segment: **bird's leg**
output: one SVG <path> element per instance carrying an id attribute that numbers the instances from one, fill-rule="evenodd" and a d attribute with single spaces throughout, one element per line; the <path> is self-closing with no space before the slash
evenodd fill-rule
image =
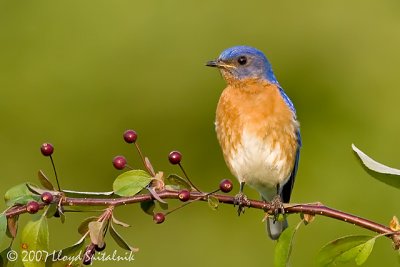
<path id="1" fill-rule="evenodd" d="M 235 196 L 234 201 L 234 206 L 238 205 L 238 216 L 245 211 L 245 206 L 249 206 L 250 204 L 250 203 L 246 195 L 243 193 L 245 182 L 240 182 L 240 188 L 239 193 Z"/>
<path id="2" fill-rule="evenodd" d="M 277 188 L 277 193 L 275 197 L 271 200 L 271 210 L 273 211 L 274 221 L 274 222 L 277 221 L 279 214 L 285 214 L 284 206 L 280 195 L 280 186 L 278 183 Z"/>

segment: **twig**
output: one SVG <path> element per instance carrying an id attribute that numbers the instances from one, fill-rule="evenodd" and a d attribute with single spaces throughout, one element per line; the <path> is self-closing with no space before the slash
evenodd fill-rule
<path id="1" fill-rule="evenodd" d="M 396 247 L 400 247 L 400 232 L 395 232 L 386 226 L 370 220 L 341 211 L 320 204 L 316 204 L 285 204 L 285 210 L 286 214 L 302 213 L 316 216 L 318 215 L 328 217 L 346 222 L 360 227 L 386 236 L 394 241 Z M 76 198 L 64 197 L 61 202 L 61 205 L 66 207 L 71 206 L 111 206 L 115 207 L 123 205 L 131 204 L 153 200 L 155 198 L 150 194 L 141 194 L 128 197 L 113 198 L 109 199 L 105 198 Z M 272 203 L 255 200 L 249 200 L 247 207 L 264 210 L 266 212 L 272 212 L 274 206 L 270 204 Z M 178 199 L 179 191 L 162 190 L 158 192 L 159 197 L 163 199 Z M 25 213 L 26 213 L 26 206 L 17 206 L 7 210 L 5 213 L 7 217 L 11 217 Z M 234 205 L 235 200 L 234 196 L 231 196 L 219 194 L 212 194 L 220 201 L 218 202 L 230 205 Z M 207 201 L 207 196 L 211 193 L 197 192 L 193 191 L 190 195 L 191 200 Z M 44 208 L 45 204 L 40 204 L 40 209 Z"/>

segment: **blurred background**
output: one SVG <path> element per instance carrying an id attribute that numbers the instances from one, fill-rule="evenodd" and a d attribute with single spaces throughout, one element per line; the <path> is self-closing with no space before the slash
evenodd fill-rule
<path id="1" fill-rule="evenodd" d="M 216 57 L 227 47 L 242 44 L 254 46 L 265 52 L 272 64 L 278 80 L 296 105 L 303 137 L 300 167 L 291 201 L 299 203 L 319 201 L 332 207 L 388 224 L 393 215 L 399 215 L 399 192 L 369 177 L 359 165 L 351 150 L 351 142 L 377 160 L 393 167 L 400 167 L 397 150 L 400 146 L 399 100 L 400 38 L 400 2 L 394 0 L 372 1 L 246 1 L 92 1 L 0 1 L 0 137 L 1 195 L 13 185 L 28 181 L 36 182 L 37 170 L 42 169 L 53 179 L 50 161 L 40 154 L 40 144 L 50 141 L 55 147 L 54 158 L 63 189 L 108 191 L 119 172 L 112 167 L 111 160 L 117 154 L 125 155 L 133 167 L 143 168 L 133 147 L 124 143 L 122 133 L 131 127 L 139 133 L 138 141 L 156 169 L 168 173 L 181 173 L 166 160 L 170 150 L 181 150 L 185 168 L 197 185 L 207 192 L 215 189 L 222 178 L 233 178 L 223 160 L 214 131 L 215 108 L 220 94 L 225 85 L 217 70 L 204 67 L 205 62 Z M 260 211 L 249 210 L 239 218 L 232 206 L 221 205 L 216 212 L 209 209 L 205 203 L 196 203 L 169 216 L 163 224 L 157 225 L 136 206 L 121 207 L 115 212 L 118 218 L 131 224 L 131 228 L 120 231 L 132 245 L 140 248 L 133 263 L 113 262 L 114 266 L 173 266 L 184 263 L 194 266 L 272 266 L 274 243 L 266 237 Z M 322 246 L 333 239 L 350 234 L 373 234 L 347 224 L 318 216 L 313 224 L 301 228 L 296 236 L 291 262 L 291 266 L 315 266 L 315 257 Z M 58 249 L 71 245 L 80 238 L 76 229 L 80 221 L 94 214 L 69 214 L 65 225 L 54 219 L 50 221 L 50 248 Z M 397 264 L 397 255 L 388 239 L 380 238 L 365 266 L 393 266 Z M 107 239 L 108 251 L 118 248 L 112 240 Z M 299 221 L 299 215 L 291 215 L 289 220 L 292 225 Z M 256 192 L 247 188 L 248 197 L 258 198 Z M 21 223 L 26 222 L 30 215 L 23 215 Z M 96 266 L 109 266 L 110 262 L 100 263 Z M 235 191 L 239 188 L 235 179 Z M 171 206 L 180 204 L 172 201 Z"/>

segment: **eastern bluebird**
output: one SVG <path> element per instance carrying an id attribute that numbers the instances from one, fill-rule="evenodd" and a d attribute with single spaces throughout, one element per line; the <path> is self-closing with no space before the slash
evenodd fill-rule
<path id="1" fill-rule="evenodd" d="M 239 204 L 239 215 L 243 210 L 242 201 L 248 201 L 243 192 L 243 186 L 247 184 L 257 190 L 264 201 L 272 201 L 282 207 L 282 202 L 289 203 L 298 165 L 301 142 L 301 138 L 294 105 L 285 93 L 275 77 L 269 62 L 262 52 L 254 48 L 246 46 L 235 46 L 222 52 L 217 59 L 206 63 L 207 66 L 218 68 L 226 82 L 227 86 L 223 91 L 217 107 L 215 124 L 218 139 L 227 165 L 232 173 L 238 180 L 240 184 L 240 191 L 236 198 Z M 278 239 L 282 231 L 288 226 L 286 218 L 282 221 L 278 221 L 274 218 L 267 218 L 267 230 L 270 238 L 274 240 Z"/>

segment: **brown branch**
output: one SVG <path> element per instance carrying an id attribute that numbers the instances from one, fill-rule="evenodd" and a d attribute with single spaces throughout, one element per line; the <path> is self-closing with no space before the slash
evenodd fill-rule
<path id="1" fill-rule="evenodd" d="M 400 232 L 395 232 L 386 226 L 370 220 L 334 209 L 330 208 L 319 203 L 318 204 L 312 203 L 314 204 L 285 204 L 285 210 L 286 214 L 301 213 L 316 216 L 316 215 L 328 217 L 346 222 L 360 227 L 386 236 L 394 241 L 396 249 L 400 247 Z M 154 200 L 154 197 L 150 194 L 142 194 L 129 197 L 107 198 L 77 198 L 63 197 L 60 203 L 63 207 L 74 206 L 118 206 L 137 203 Z M 261 209 L 270 213 L 275 209 L 271 203 L 254 200 L 249 200 L 247 207 L 252 208 Z M 165 199 L 178 199 L 179 191 L 162 190 L 157 192 L 160 198 Z M 11 217 L 25 213 L 26 213 L 26 206 L 17 206 L 9 209 L 5 212 L 7 217 Z M 232 205 L 234 205 L 235 198 L 233 196 L 218 194 L 211 194 L 215 197 L 222 203 Z M 209 193 L 198 192 L 192 191 L 189 199 L 194 200 L 207 201 L 207 197 Z M 40 203 L 40 209 L 44 208 L 46 204 Z M 54 202 L 60 201 L 55 198 Z"/>

